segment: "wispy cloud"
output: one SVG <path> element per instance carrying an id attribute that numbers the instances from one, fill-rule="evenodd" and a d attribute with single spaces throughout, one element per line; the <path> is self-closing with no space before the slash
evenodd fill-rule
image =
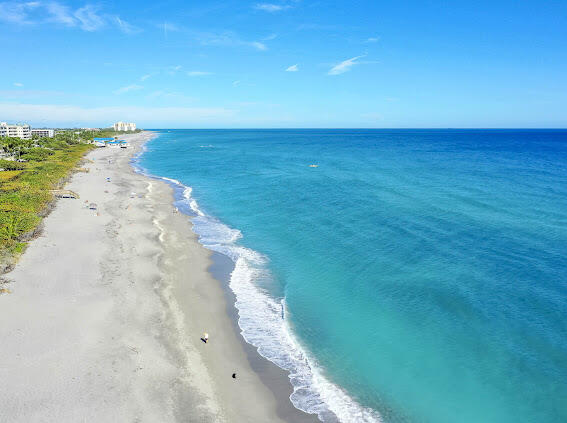
<path id="1" fill-rule="evenodd" d="M 361 55 L 343 61 L 335 65 L 328 71 L 328 75 L 337 75 L 342 74 L 350 70 L 354 65 L 359 64 L 357 61 L 359 59 L 366 56 L 367 55 Z"/>
<path id="2" fill-rule="evenodd" d="M 98 7 L 91 5 L 86 5 L 75 12 L 74 16 L 78 19 L 80 27 L 84 30 L 90 32 L 95 31 L 105 26 L 105 22 L 103 18 L 98 14 Z"/>
<path id="3" fill-rule="evenodd" d="M 183 68 L 182 67 L 181 65 L 176 65 L 174 66 L 169 66 L 166 71 L 169 75 L 174 75 Z"/>
<path id="4" fill-rule="evenodd" d="M 121 17 L 115 16 L 115 20 L 118 25 L 119 29 L 124 33 L 129 35 L 138 33 L 142 31 L 141 29 L 127 22 L 120 18 Z"/>
<path id="5" fill-rule="evenodd" d="M 168 22 L 164 22 L 163 25 L 164 30 L 172 32 L 177 32 L 181 31 L 182 28 L 176 24 L 175 24 Z"/>
<path id="6" fill-rule="evenodd" d="M 133 91 L 135 91 L 143 89 L 143 86 L 135 84 L 130 84 L 132 85 L 125 86 L 118 89 L 113 92 L 116 94 L 121 94 Z"/>
<path id="7" fill-rule="evenodd" d="M 18 82 L 14 82 L 13 85 L 17 87 L 22 87 L 25 85 L 22 83 Z"/>
<path id="8" fill-rule="evenodd" d="M 257 49 L 262 51 L 267 50 L 267 46 L 264 43 L 256 41 L 251 42 L 247 43 Z"/>
<path id="9" fill-rule="evenodd" d="M 203 71 L 189 71 L 188 70 L 187 75 L 191 77 L 205 76 L 213 74 L 211 72 Z"/>
<path id="10" fill-rule="evenodd" d="M 168 33 L 173 32 L 177 32 L 181 31 L 182 28 L 175 24 L 167 22 L 163 22 L 158 25 L 158 26 L 163 32 L 164 38 L 167 39 L 168 37 Z"/>
<path id="11" fill-rule="evenodd" d="M 237 81 L 233 81 L 232 85 L 235 87 L 241 84 L 241 81 L 239 80 L 235 80 Z"/>
<path id="12" fill-rule="evenodd" d="M 34 23 L 29 16 L 30 12 L 40 6 L 40 2 L 4 2 L 0 4 L 0 20 L 11 23 L 22 24 L 30 24 Z"/>
<path id="13" fill-rule="evenodd" d="M 262 37 L 262 41 L 270 41 L 275 39 L 279 36 L 278 35 L 274 33 L 275 34 L 271 34 L 263 38 Z"/>
<path id="14" fill-rule="evenodd" d="M 117 16 L 101 13 L 99 6 L 88 4 L 73 11 L 70 7 L 56 1 L 32 1 L 30 2 L 4 2 L 0 3 L 0 21 L 21 25 L 42 24 L 50 23 L 79 28 L 85 31 L 92 32 L 101 29 L 110 24 L 115 25 L 123 32 L 127 34 L 136 34 L 142 30 Z"/>
<path id="15" fill-rule="evenodd" d="M 45 4 L 46 11 L 49 14 L 48 21 L 62 24 L 68 26 L 76 26 L 76 21 L 68 7 L 60 4 L 56 2 L 50 2 Z"/>
<path id="16" fill-rule="evenodd" d="M 295 72 L 299 71 L 299 69 L 298 64 L 294 64 L 285 69 L 286 72 Z"/>
<path id="17" fill-rule="evenodd" d="M 149 74 L 146 74 L 140 77 L 140 81 L 144 81 L 151 77 L 153 75 Z"/>
<path id="18" fill-rule="evenodd" d="M 380 39 L 380 37 L 370 37 L 368 38 L 363 42 L 368 43 L 375 43 L 379 41 Z"/>
<path id="19" fill-rule="evenodd" d="M 288 9 L 292 7 L 288 5 L 281 5 L 269 3 L 258 3 L 253 7 L 257 10 L 265 11 L 271 13 L 279 12 Z"/>
<path id="20" fill-rule="evenodd" d="M 267 45 L 262 42 L 258 41 L 247 41 L 240 39 L 237 35 L 229 31 L 218 34 L 201 34 L 199 38 L 203 45 L 233 46 L 249 46 L 261 51 L 264 51 L 268 49 Z"/>

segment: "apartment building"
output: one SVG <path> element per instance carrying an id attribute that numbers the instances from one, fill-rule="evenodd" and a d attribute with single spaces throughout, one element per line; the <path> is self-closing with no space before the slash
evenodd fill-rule
<path id="1" fill-rule="evenodd" d="M 133 123 L 118 122 L 114 124 L 113 127 L 115 131 L 135 131 L 136 129 L 136 125 L 137 124 Z"/>
<path id="2" fill-rule="evenodd" d="M 31 127 L 27 124 L 9 124 L 5 122 L 0 122 L 0 136 L 13 137 L 24 139 L 31 139 Z"/>
<path id="3" fill-rule="evenodd" d="M 46 137 L 53 138 L 55 134 L 55 130 L 53 129 L 31 129 L 31 135 L 33 136 L 42 137 L 40 138 Z"/>

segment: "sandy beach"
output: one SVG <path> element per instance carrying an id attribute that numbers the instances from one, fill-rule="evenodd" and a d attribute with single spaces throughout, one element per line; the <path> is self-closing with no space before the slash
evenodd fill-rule
<path id="1" fill-rule="evenodd" d="M 10 293 L 0 296 L 0 387 L 1 397 L 0 422 L 80 422 L 103 421 L 170 422 L 247 422 L 316 421 L 315 417 L 295 409 L 289 401 L 291 387 L 285 373 L 259 356 L 239 335 L 230 293 L 223 286 L 222 275 L 230 273 L 230 266 L 221 257 L 214 261 L 211 253 L 198 244 L 188 216 L 173 211 L 173 189 L 167 183 L 134 172 L 129 160 L 153 133 L 144 132 L 126 137 L 131 144 L 131 148 L 98 148 L 86 156 L 89 173 L 75 173 L 65 188 L 80 194 L 80 199 L 60 199 L 52 213 L 44 220 L 43 234 L 31 243 L 13 271 L 5 275 Z M 209 333 L 210 341 L 206 344 L 200 339 L 204 331 Z M 96 211 L 86 207 L 96 203 Z"/>

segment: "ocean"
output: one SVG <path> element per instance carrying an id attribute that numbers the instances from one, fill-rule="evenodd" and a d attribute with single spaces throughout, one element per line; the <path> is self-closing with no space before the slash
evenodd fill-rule
<path id="1" fill-rule="evenodd" d="M 230 257 L 235 265 L 229 287 L 235 294 L 242 336 L 265 357 L 290 372 L 293 405 L 327 421 L 360 422 L 566 422 L 567 413 L 567 130 L 293 130 L 158 130 L 159 136 L 147 144 L 136 164 L 150 174 L 168 179 L 176 188 L 178 208 L 191 215 L 202 245 Z"/>

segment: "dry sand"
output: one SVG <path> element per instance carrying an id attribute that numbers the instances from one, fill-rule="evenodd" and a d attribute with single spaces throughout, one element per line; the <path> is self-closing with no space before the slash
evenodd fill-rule
<path id="1" fill-rule="evenodd" d="M 289 401 L 291 387 L 284 372 L 260 357 L 241 338 L 234 320 L 234 310 L 230 295 L 208 270 L 212 263 L 211 253 L 198 244 L 187 216 L 174 212 L 172 188 L 164 182 L 135 173 L 129 163 L 133 153 L 153 135 L 145 132 L 128 137 L 132 148 L 100 148 L 88 154 L 90 173 L 75 173 L 66 188 L 80 194 L 80 200 L 61 199 L 52 213 L 45 219 L 43 235 L 31 243 L 14 270 L 8 274 L 10 294 L 0 295 L 0 422 L 244 422 L 317 421 L 314 417 L 296 410 Z M 199 339 L 204 331 L 210 334 L 209 344 Z M 97 211 L 89 210 L 86 205 L 97 203 Z"/>

